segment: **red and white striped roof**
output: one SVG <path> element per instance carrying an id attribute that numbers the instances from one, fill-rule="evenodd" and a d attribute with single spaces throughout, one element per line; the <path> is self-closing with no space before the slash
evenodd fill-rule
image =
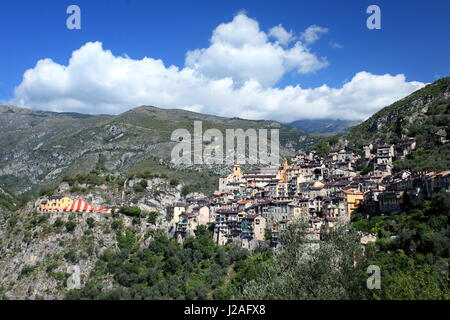
<path id="1" fill-rule="evenodd" d="M 106 213 L 110 212 L 110 209 L 107 209 L 102 206 L 98 207 L 98 208 L 92 205 L 80 198 L 72 203 L 72 204 L 63 209 L 64 212 L 101 212 Z"/>

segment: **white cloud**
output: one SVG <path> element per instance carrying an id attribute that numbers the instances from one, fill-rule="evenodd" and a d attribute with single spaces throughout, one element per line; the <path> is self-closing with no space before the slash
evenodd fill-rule
<path id="1" fill-rule="evenodd" d="M 329 30 L 326 28 L 315 25 L 311 25 L 313 26 L 308 27 L 305 31 L 301 33 L 300 38 L 304 41 L 305 45 L 309 45 L 315 42 L 319 39 L 320 35 L 328 32 Z"/>
<path id="2" fill-rule="evenodd" d="M 287 45 L 292 41 L 294 40 L 293 32 L 291 31 L 287 32 L 281 24 L 279 25 L 274 27 L 269 30 L 269 36 L 273 37 L 274 38 L 282 45 Z"/>
<path id="3" fill-rule="evenodd" d="M 325 58 L 319 58 L 299 42 L 295 43 L 293 47 L 288 48 L 281 44 L 280 40 L 271 43 L 267 34 L 260 30 L 258 22 L 240 12 L 231 22 L 220 24 L 213 32 L 211 39 L 211 45 L 207 48 L 192 50 L 187 53 L 185 65 L 190 68 L 212 79 L 232 78 L 237 85 L 241 85 L 246 81 L 256 81 L 265 86 L 272 86 L 278 82 L 285 73 L 292 71 L 303 73 L 313 72 L 329 65 Z M 288 40 L 279 25 L 275 31 L 271 31 L 272 35 L 276 32 L 284 41 Z"/>
<path id="4" fill-rule="evenodd" d="M 336 49 L 342 49 L 343 47 L 344 46 L 334 41 L 330 41 L 332 42 L 329 42 L 329 46 Z"/>
<path id="5" fill-rule="evenodd" d="M 374 112 L 422 87 L 423 83 L 406 81 L 404 75 L 375 75 L 364 71 L 358 73 L 340 88 L 332 88 L 326 85 L 315 88 L 303 88 L 299 85 L 276 88 L 269 86 L 290 70 L 306 73 L 316 70 L 318 60 L 301 44 L 297 42 L 291 48 L 285 49 L 267 40 L 267 35 L 259 29 L 257 22 L 241 14 L 230 23 L 221 25 L 214 31 L 209 48 L 189 52 L 185 68 L 165 66 L 163 61 L 150 58 L 135 60 L 127 56 L 115 56 L 111 51 L 103 49 L 101 42 L 90 42 L 73 52 L 68 64 L 63 66 L 49 59 L 39 60 L 35 67 L 25 71 L 22 82 L 15 88 L 15 96 L 11 103 L 16 105 L 55 111 L 71 111 L 94 114 L 104 113 L 117 114 L 139 105 L 152 105 L 164 108 L 179 108 L 217 115 L 255 119 L 273 119 L 283 121 L 320 118 L 363 119 Z"/>

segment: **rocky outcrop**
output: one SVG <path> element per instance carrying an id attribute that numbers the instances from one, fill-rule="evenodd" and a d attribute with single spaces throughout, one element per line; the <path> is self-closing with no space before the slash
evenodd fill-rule
<path id="1" fill-rule="evenodd" d="M 85 199 L 95 206 L 101 205 L 116 208 L 123 205 L 138 206 L 143 210 L 140 218 L 123 215 L 116 210 L 109 214 L 99 213 L 42 213 L 37 210 L 43 198 L 39 198 L 30 202 L 23 208 L 16 212 L 9 212 L 3 224 L 0 224 L 0 296 L 10 299 L 62 299 L 67 291 L 84 285 L 100 256 L 108 249 L 117 250 L 117 233 L 129 228 L 133 231 L 141 246 L 148 246 L 155 231 L 169 232 L 169 223 L 166 218 L 166 207 L 174 203 L 182 200 L 181 192 L 182 186 L 171 186 L 167 179 L 153 178 L 147 179 L 147 188 L 142 192 L 135 192 L 132 187 L 144 179 L 129 179 L 122 188 L 113 184 L 94 186 L 84 185 L 90 190 L 83 194 L 70 193 L 69 183 L 63 183 L 58 187 L 57 193 Z M 155 224 L 147 222 L 146 214 L 155 211 L 160 213 Z M 105 287 L 111 286 L 113 279 L 104 279 Z"/>
<path id="2" fill-rule="evenodd" d="M 364 143 L 376 143 L 380 141 L 400 141 L 410 137 L 414 137 L 417 128 L 421 126 L 426 126 L 425 131 L 429 127 L 433 130 L 446 122 L 445 118 L 448 114 L 450 78 L 443 78 L 390 105 L 382 109 L 364 122 L 350 130 L 344 137 L 354 146 L 360 146 Z"/>

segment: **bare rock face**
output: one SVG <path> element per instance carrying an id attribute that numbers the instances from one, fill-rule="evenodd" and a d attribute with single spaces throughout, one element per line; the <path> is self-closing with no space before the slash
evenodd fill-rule
<path id="1" fill-rule="evenodd" d="M 68 290 L 79 289 L 81 288 L 81 274 L 80 267 L 79 265 L 76 265 L 68 267 L 68 272 L 70 275 L 67 280 L 67 288 Z"/>

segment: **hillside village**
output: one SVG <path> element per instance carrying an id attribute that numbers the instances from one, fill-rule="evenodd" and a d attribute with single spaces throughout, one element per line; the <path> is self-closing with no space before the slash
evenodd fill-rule
<path id="1" fill-rule="evenodd" d="M 430 199 L 432 195 L 442 189 L 450 190 L 450 171 L 438 172 L 422 172 L 414 174 L 408 171 L 393 173 L 393 161 L 407 156 L 417 146 L 413 138 L 406 142 L 398 144 L 365 145 L 362 154 L 346 146 L 340 149 L 332 150 L 325 159 L 314 152 L 299 152 L 289 165 L 286 158 L 282 166 L 264 168 L 243 172 L 239 164 L 234 164 L 231 174 L 220 178 L 219 187 L 211 198 L 188 199 L 187 203 L 178 203 L 167 209 L 174 217 L 176 235 L 181 239 L 193 234 L 196 227 L 201 224 L 214 223 L 214 239 L 220 245 L 236 242 L 248 249 L 253 249 L 263 245 L 265 240 L 269 240 L 270 246 L 277 247 L 279 234 L 291 222 L 300 218 L 309 222 L 308 235 L 312 241 L 319 241 L 322 228 L 334 226 L 338 221 L 349 221 L 354 211 L 361 206 L 365 215 L 387 214 L 391 212 L 400 211 L 405 204 L 418 205 L 425 199 Z M 366 160 L 373 169 L 366 174 L 361 174 L 356 167 L 357 161 Z M 364 235 L 361 242 L 377 240 L 374 236 Z"/>
<path id="2" fill-rule="evenodd" d="M 401 210 L 405 204 L 418 205 L 443 188 L 448 190 L 450 185 L 450 171 L 412 173 L 405 170 L 398 172 L 393 172 L 393 161 L 405 159 L 416 147 L 416 141 L 412 138 L 397 144 L 364 144 L 362 152 L 348 147 L 346 140 L 342 146 L 331 150 L 326 157 L 321 157 L 314 151 L 300 152 L 289 161 L 285 158 L 281 166 L 265 167 L 247 171 L 242 170 L 239 164 L 235 163 L 230 174 L 219 178 L 218 188 L 210 198 L 201 193 L 192 193 L 174 203 L 164 203 L 166 212 L 162 212 L 166 219 L 159 224 L 166 229 L 168 235 L 181 243 L 189 236 L 195 236 L 195 231 L 199 225 L 214 225 L 214 240 L 218 245 L 235 244 L 251 250 L 262 247 L 277 247 L 280 234 L 292 221 L 307 221 L 309 227 L 307 236 L 312 243 L 320 241 L 321 231 L 325 228 L 332 227 L 341 221 L 348 222 L 356 209 L 361 208 L 365 216 L 385 214 Z M 37 210 L 42 213 L 51 213 L 110 214 L 121 209 L 92 205 L 83 199 L 64 195 L 54 195 L 37 200 Z M 376 241 L 375 235 L 362 235 L 362 242 Z M 369 170 L 359 171 L 358 167 L 364 162 Z M 146 207 L 141 203 L 125 203 L 131 205 Z M 130 183 L 139 183 L 139 179 Z"/>
<path id="3" fill-rule="evenodd" d="M 259 248 L 280 248 L 280 234 L 294 221 L 301 220 L 307 222 L 306 237 L 314 246 L 324 239 L 325 231 L 343 222 L 352 221 L 352 216 L 377 217 L 392 213 L 405 212 L 407 208 L 419 207 L 442 190 L 449 191 L 450 170 L 448 170 L 448 128 L 444 125 L 447 115 L 440 115 L 444 107 L 448 110 L 448 101 L 450 87 L 446 78 L 394 105 L 394 111 L 405 105 L 427 109 L 431 115 L 426 122 L 426 133 L 416 134 L 412 131 L 414 111 L 410 113 L 411 119 L 394 122 L 395 117 L 386 117 L 383 110 L 353 130 L 336 143 L 328 143 L 330 149 L 300 152 L 288 159 L 283 159 L 281 166 L 250 168 L 234 164 L 229 173 L 219 178 L 207 177 L 208 173 L 193 173 L 190 181 L 179 173 L 169 181 L 165 174 L 155 176 L 143 173 L 130 177 L 114 172 L 114 167 L 83 178 L 69 179 L 54 193 L 41 197 L 35 202 L 34 209 L 42 215 L 51 215 L 51 221 L 60 217 L 65 221 L 71 216 L 80 216 L 84 219 L 92 218 L 100 225 L 111 219 L 124 219 L 125 226 L 136 226 L 140 239 L 152 240 L 154 231 L 159 230 L 183 245 L 202 225 L 212 231 L 214 242 L 221 246 L 232 244 L 257 252 Z M 217 190 L 208 195 L 191 192 L 192 179 L 203 182 L 216 179 Z M 368 228 L 360 232 L 360 241 L 363 245 L 377 240 L 380 235 Z M 391 122 L 407 124 L 411 127 L 397 136 L 386 134 L 392 126 Z M 424 91 L 434 94 L 434 100 L 417 98 Z M 428 164 L 425 168 L 441 168 L 426 170 L 414 165 L 417 160 Z M 366 136 L 373 127 L 378 134 L 372 138 Z M 387 236 L 396 237 L 398 232 Z M 372 143 L 358 143 L 371 140 Z"/>
<path id="4" fill-rule="evenodd" d="M 249 275 L 242 276 L 247 264 L 260 268 L 261 260 L 272 259 L 274 251 L 283 252 L 281 236 L 298 219 L 307 224 L 301 228 L 306 244 L 316 252 L 326 249 L 331 233 L 340 231 L 340 222 L 352 221 L 350 230 L 344 224 L 345 234 L 360 253 L 362 243 L 366 258 L 374 257 L 373 248 L 377 249 L 375 264 L 391 259 L 396 273 L 385 274 L 402 288 L 405 277 L 415 276 L 416 272 L 426 275 L 430 262 L 440 275 L 448 265 L 448 238 L 447 217 L 449 182 L 449 137 L 448 118 L 450 87 L 447 79 L 423 90 L 437 97 L 431 100 L 418 98 L 422 91 L 394 105 L 388 117 L 383 110 L 345 135 L 316 142 L 316 151 L 284 153 L 280 166 L 258 167 L 235 164 L 230 167 L 189 169 L 167 167 L 144 148 L 137 153 L 128 152 L 134 140 L 122 140 L 127 155 L 93 148 L 86 142 L 99 131 L 103 141 L 110 141 L 117 132 L 108 124 L 97 130 L 82 130 L 74 141 L 90 152 L 89 162 L 81 167 L 56 171 L 50 180 L 40 180 L 41 194 L 38 198 L 18 196 L 35 182 L 29 176 L 21 188 L 0 190 L 0 245 L 0 297 L 62 299 L 72 289 L 86 288 L 79 297 L 99 297 L 100 293 L 115 292 L 112 288 L 122 288 L 124 296 L 129 298 L 131 261 L 145 257 L 140 253 L 150 251 L 158 255 L 159 269 L 174 275 L 191 274 L 191 282 L 181 278 L 179 287 L 184 297 L 206 297 L 215 290 L 220 298 L 229 284 L 226 280 L 231 269 L 238 284 Z M 418 270 L 397 269 L 397 261 L 404 261 L 405 255 L 416 260 Z M 48 149 L 30 154 L 52 155 L 51 160 L 60 159 L 60 153 L 48 153 L 55 147 L 65 149 L 56 141 L 48 141 Z M 145 107 L 126 113 L 134 119 L 143 119 L 143 112 L 159 110 Z M 414 111 L 402 116 L 396 113 L 410 105 L 420 109 L 420 116 Z M 150 297 L 180 297 L 164 292 L 164 285 L 159 294 L 144 293 Z M 208 285 L 202 291 L 196 287 L 198 276 Z M 224 288 L 215 287 L 214 276 L 224 280 Z M 184 272 L 172 267 L 175 260 L 183 264 Z M 32 164 L 48 164 L 47 158 L 41 158 Z M 36 172 L 24 162 L 23 172 Z M 62 161 L 49 167 L 65 166 L 68 162 Z M 148 280 L 148 287 L 155 288 L 155 280 Z M 108 147 L 117 150 L 118 139 Z M 142 281 L 135 277 L 136 287 L 141 288 Z M 418 120 L 423 131 L 413 129 Z M 80 270 L 79 280 L 70 270 Z M 445 98 L 433 93 L 434 89 L 444 93 Z M 445 288 L 430 296 L 438 298 Z M 384 297 L 398 296 L 388 290 Z M 139 262 L 131 262 L 140 266 L 132 270 L 143 270 Z M 391 131 L 398 124 L 402 130 Z M 211 266 L 205 274 L 204 264 Z M 18 116 L 10 111 L 7 116 Z M 199 263 L 200 252 L 204 263 Z M 173 116 L 172 110 L 164 116 Z"/>

